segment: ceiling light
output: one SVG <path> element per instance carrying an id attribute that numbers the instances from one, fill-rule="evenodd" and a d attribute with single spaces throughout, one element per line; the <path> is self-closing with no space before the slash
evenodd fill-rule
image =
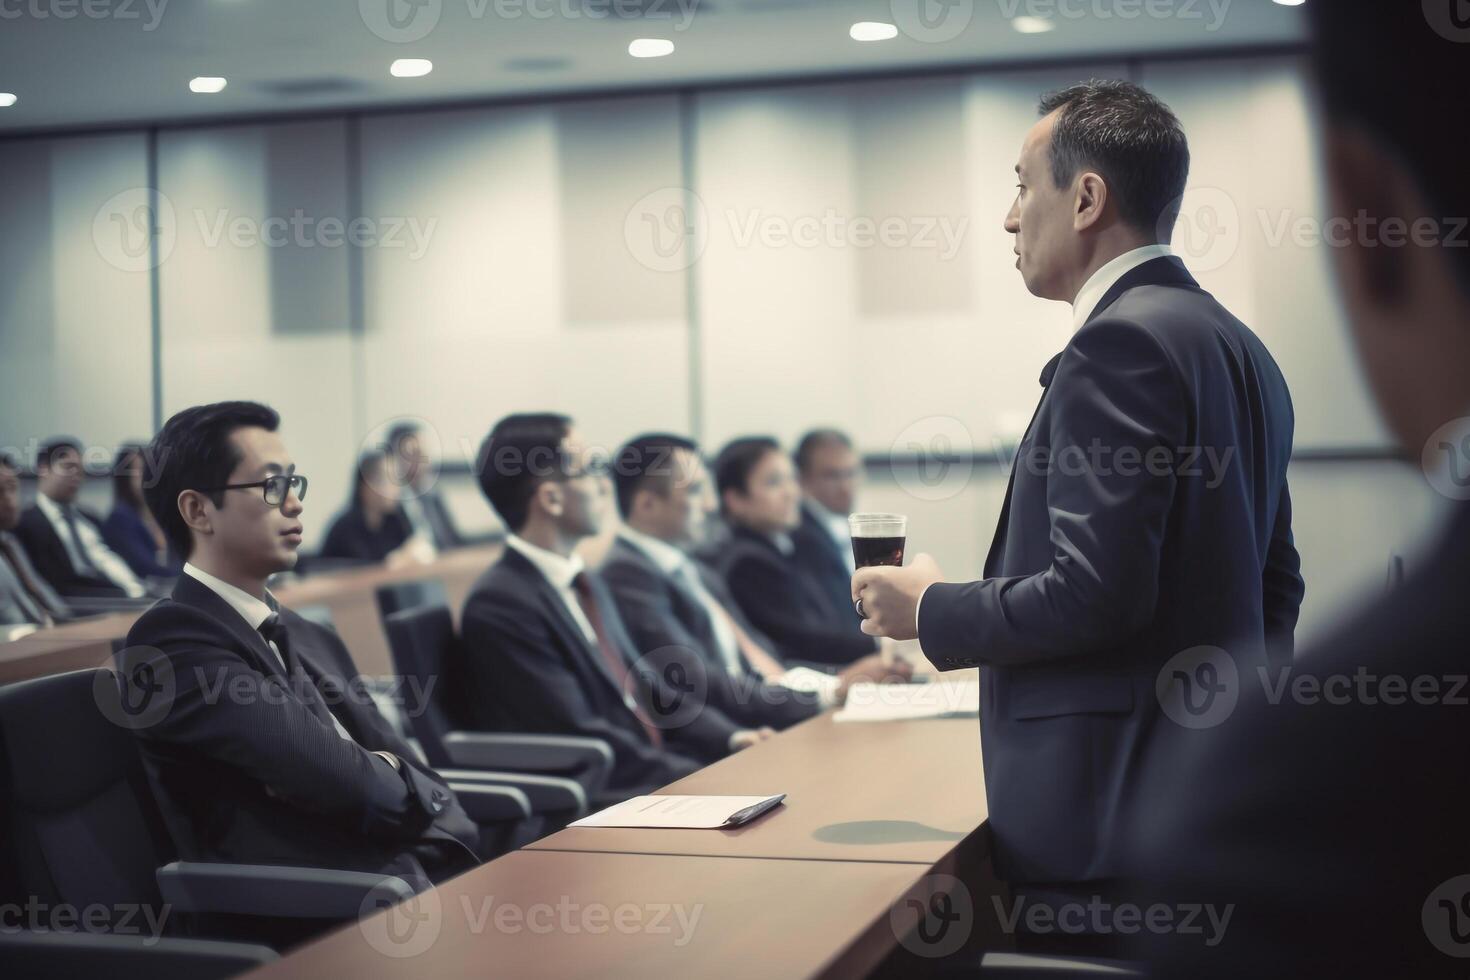
<path id="1" fill-rule="evenodd" d="M 1306 0 L 1273 0 L 1276 4 L 1284 6 L 1301 6 Z"/>
<path id="2" fill-rule="evenodd" d="M 192 79 L 188 85 L 192 92 L 204 94 L 213 94 L 221 92 L 227 86 L 227 81 L 224 77 L 200 76 Z"/>
<path id="3" fill-rule="evenodd" d="M 17 95 L 10 93 L 0 93 L 0 107 L 6 107 L 14 105 L 18 100 Z"/>
<path id="4" fill-rule="evenodd" d="M 395 60 L 390 67 L 390 74 L 395 77 L 407 78 L 424 76 L 430 73 L 434 67 L 429 59 L 420 59 L 406 58 Z"/>
<path id="5" fill-rule="evenodd" d="M 1056 26 L 1055 22 L 1046 18 L 1031 16 L 1017 16 L 1010 21 L 1014 30 L 1024 34 L 1035 34 L 1048 32 L 1054 30 Z"/>
<path id="6" fill-rule="evenodd" d="M 639 38 L 632 41 L 628 47 L 628 54 L 636 58 L 650 58 L 666 56 L 674 52 L 674 45 L 672 41 L 666 39 L 652 38 Z"/>
<path id="7" fill-rule="evenodd" d="M 849 34 L 853 40 L 865 42 L 878 41 L 891 39 L 897 36 L 898 30 L 894 24 L 882 22 L 857 22 L 850 27 Z"/>

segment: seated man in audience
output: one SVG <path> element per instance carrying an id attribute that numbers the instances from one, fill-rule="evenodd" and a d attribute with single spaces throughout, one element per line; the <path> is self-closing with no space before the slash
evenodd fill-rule
<path id="1" fill-rule="evenodd" d="M 336 634 L 280 606 L 264 584 L 269 576 L 296 566 L 306 484 L 277 432 L 277 412 L 253 402 L 225 402 L 186 409 L 170 419 L 151 445 L 145 493 L 148 506 L 186 563 L 171 596 L 156 603 L 134 625 L 118 658 L 124 677 L 147 677 L 168 698 L 161 713 L 135 728 L 163 811 L 185 859 L 318 866 L 393 874 L 418 887 L 475 864 L 480 833 L 442 779 L 418 761 L 359 687 L 330 666 L 351 661 Z"/>
<path id="2" fill-rule="evenodd" d="M 0 452 L 0 636 L 10 632 L 5 628 L 31 625 L 42 627 L 70 619 L 70 613 L 62 599 L 34 568 L 20 543 L 12 533 L 20 519 L 18 465 L 11 457 Z"/>
<path id="3" fill-rule="evenodd" d="M 395 469 L 393 475 L 400 488 L 400 507 L 414 532 L 432 542 L 436 549 L 441 550 L 462 546 L 465 542 L 434 483 L 437 472 L 427 451 L 419 427 L 411 423 L 403 423 L 393 427 L 388 436 L 388 448 L 391 462 Z"/>
<path id="4" fill-rule="evenodd" d="M 24 513 L 16 532 L 36 568 L 58 593 L 68 597 L 144 598 L 148 591 L 128 566 L 102 539 L 100 519 L 75 503 L 83 481 L 80 443 L 70 438 L 58 438 L 41 445 L 36 462 L 38 493 L 34 505 Z"/>
<path id="5" fill-rule="evenodd" d="M 656 664 L 640 661 L 640 652 L 629 637 L 605 585 L 574 551 L 579 542 L 599 531 L 605 506 L 606 480 L 564 416 L 553 414 L 510 415 L 497 423 L 480 449 L 476 470 L 483 492 L 510 532 L 504 554 L 474 585 L 462 615 L 466 702 L 484 728 L 593 736 L 607 741 L 614 751 L 613 788 L 653 789 L 695 771 L 702 764 L 767 737 L 771 729 L 742 728 L 716 710 L 702 710 L 669 684 Z"/>
<path id="6" fill-rule="evenodd" d="M 785 728 L 841 701 L 854 680 L 905 678 L 911 673 L 906 661 L 898 660 L 890 671 L 874 653 L 834 676 L 800 667 L 789 671 L 772 651 L 771 644 L 743 616 L 718 577 L 686 553 L 700 539 L 713 508 L 714 495 L 695 443 L 676 435 L 656 434 L 637 437 L 620 450 L 613 464 L 617 501 L 624 523 L 599 570 L 638 649 L 688 651 L 698 658 L 698 668 L 707 679 L 708 703 L 741 723 Z"/>
<path id="7" fill-rule="evenodd" d="M 863 633 L 850 603 L 845 611 L 834 608 L 818 584 L 800 572 L 790 534 L 799 526 L 800 489 L 794 477 L 792 461 L 772 438 L 751 437 L 736 439 L 723 448 L 715 462 L 715 475 L 722 513 L 731 527 L 731 537 L 716 550 L 704 549 L 699 553 L 723 578 L 744 615 L 775 644 L 782 660 L 847 665 L 881 651 L 887 663 L 894 659 L 878 640 Z"/>
<path id="8" fill-rule="evenodd" d="M 859 472 L 859 460 L 848 437 L 836 429 L 814 429 L 799 441 L 794 457 L 802 495 L 800 524 L 790 534 L 799 571 L 817 584 L 838 618 L 850 619 L 854 625 L 861 623 L 850 597 L 851 577 L 855 569 L 848 519 L 852 511 Z"/>

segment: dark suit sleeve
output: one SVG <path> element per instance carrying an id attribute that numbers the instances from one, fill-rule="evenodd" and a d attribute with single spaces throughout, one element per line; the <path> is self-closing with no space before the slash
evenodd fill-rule
<path id="1" fill-rule="evenodd" d="M 715 705 L 729 702 L 728 680 L 723 670 L 711 666 L 699 642 L 678 619 L 665 591 L 651 575 L 627 566 L 620 567 L 617 583 L 602 575 L 615 601 L 618 623 L 629 640 L 638 663 L 644 667 L 641 680 L 653 690 L 645 690 L 645 704 L 680 704 L 664 731 L 672 743 L 686 745 L 698 758 L 712 760 L 724 757 L 730 750 L 730 739 L 741 727 Z M 700 703 L 698 710 L 686 717 L 685 697 L 667 689 L 666 680 L 677 669 Z"/>
<path id="2" fill-rule="evenodd" d="M 520 604 L 503 601 L 492 595 L 473 595 L 465 608 L 462 627 L 468 680 L 479 689 L 469 692 L 469 698 L 490 704 L 499 701 L 535 705 L 539 731 L 560 734 L 585 735 L 602 739 L 613 748 L 618 774 L 622 783 L 666 783 L 687 773 L 677 765 L 678 757 L 671 757 L 628 730 L 608 723 L 584 697 L 579 681 L 560 658 L 558 645 L 539 613 Z"/>
<path id="3" fill-rule="evenodd" d="M 989 664 L 1020 664 L 1081 654 L 1108 647 L 1150 622 L 1157 598 L 1161 545 L 1175 487 L 1176 447 L 1186 444 L 1187 419 L 1181 384 L 1172 361 L 1147 329 L 1123 320 L 1096 320 L 1083 328 L 1063 355 L 1053 381 L 1047 488 L 1052 556 L 1049 566 L 1037 574 L 931 585 L 919 606 L 919 639 L 924 652 L 932 658 L 968 658 Z M 1016 465 L 1036 465 L 1019 458 Z"/>
<path id="4" fill-rule="evenodd" d="M 1300 557 L 1295 546 L 1291 525 L 1292 505 L 1288 486 L 1283 485 L 1263 574 L 1263 607 L 1266 642 L 1271 659 L 1278 661 L 1290 661 L 1294 647 L 1294 632 L 1305 591 L 1305 584 L 1300 572 Z"/>
<path id="5" fill-rule="evenodd" d="M 814 622 L 802 610 L 792 575 L 773 575 L 770 565 L 753 555 L 738 556 L 731 561 L 726 577 L 729 591 L 748 619 L 775 643 L 782 659 L 838 665 L 845 665 L 878 651 L 877 641 L 861 632 L 855 618 L 851 630 L 835 629 L 820 622 Z"/>
<path id="6" fill-rule="evenodd" d="M 168 624 L 149 624 L 145 618 L 129 637 L 130 652 L 146 645 L 157 651 L 147 655 L 165 686 L 172 684 L 173 694 L 162 717 L 139 732 L 144 739 L 163 742 L 244 772 L 274 796 L 301 809 L 344 820 L 369 836 L 393 840 L 418 838 L 436 815 L 431 800 L 423 799 L 410 780 L 364 746 L 342 736 L 287 693 L 277 677 L 262 675 L 236 653 L 212 644 L 187 622 L 174 631 Z"/>

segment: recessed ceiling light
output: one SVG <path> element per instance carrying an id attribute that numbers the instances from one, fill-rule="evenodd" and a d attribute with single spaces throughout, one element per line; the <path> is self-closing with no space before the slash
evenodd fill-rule
<path id="1" fill-rule="evenodd" d="M 14 105 L 18 100 L 17 96 L 12 93 L 0 93 L 0 107 L 6 107 Z"/>
<path id="2" fill-rule="evenodd" d="M 1014 30 L 1024 34 L 1035 34 L 1048 32 L 1054 30 L 1056 26 L 1055 22 L 1046 18 L 1031 16 L 1017 16 L 1010 21 Z"/>
<path id="3" fill-rule="evenodd" d="M 390 67 L 390 74 L 396 77 L 408 78 L 425 76 L 433 70 L 433 63 L 427 59 L 404 58 L 395 60 Z"/>
<path id="4" fill-rule="evenodd" d="M 1273 1 L 1279 5 L 1286 6 L 1299 6 L 1304 4 L 1305 0 L 1275 0 Z"/>
<path id="5" fill-rule="evenodd" d="M 674 45 L 671 40 L 656 38 L 639 38 L 632 41 L 628 47 L 628 54 L 636 58 L 652 58 L 666 56 L 674 52 Z"/>
<path id="6" fill-rule="evenodd" d="M 214 94 L 223 91 L 228 83 L 224 77 L 200 76 L 192 79 L 188 85 L 192 92 L 204 94 Z"/>
<path id="7" fill-rule="evenodd" d="M 878 41 L 891 39 L 897 36 L 898 30 L 894 24 L 882 22 L 857 22 L 850 27 L 849 34 L 852 39 L 865 42 Z"/>

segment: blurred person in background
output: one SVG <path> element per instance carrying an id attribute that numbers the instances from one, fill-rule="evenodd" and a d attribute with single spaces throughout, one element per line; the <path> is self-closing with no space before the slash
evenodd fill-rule
<path id="1" fill-rule="evenodd" d="M 101 526 L 102 537 L 108 546 L 123 559 L 138 577 L 163 579 L 177 576 L 182 568 L 182 560 L 170 555 L 167 539 L 146 505 L 143 494 L 143 445 L 127 444 L 118 448 L 113 469 L 114 498 L 112 510 Z"/>
<path id="2" fill-rule="evenodd" d="M 353 495 L 346 508 L 332 523 L 320 551 L 320 557 L 351 560 L 366 563 L 384 563 L 391 568 L 432 560 L 434 553 L 433 545 L 425 538 L 415 534 L 400 506 L 401 484 L 390 474 L 390 459 L 383 451 L 371 450 L 361 455 L 353 472 Z"/>

